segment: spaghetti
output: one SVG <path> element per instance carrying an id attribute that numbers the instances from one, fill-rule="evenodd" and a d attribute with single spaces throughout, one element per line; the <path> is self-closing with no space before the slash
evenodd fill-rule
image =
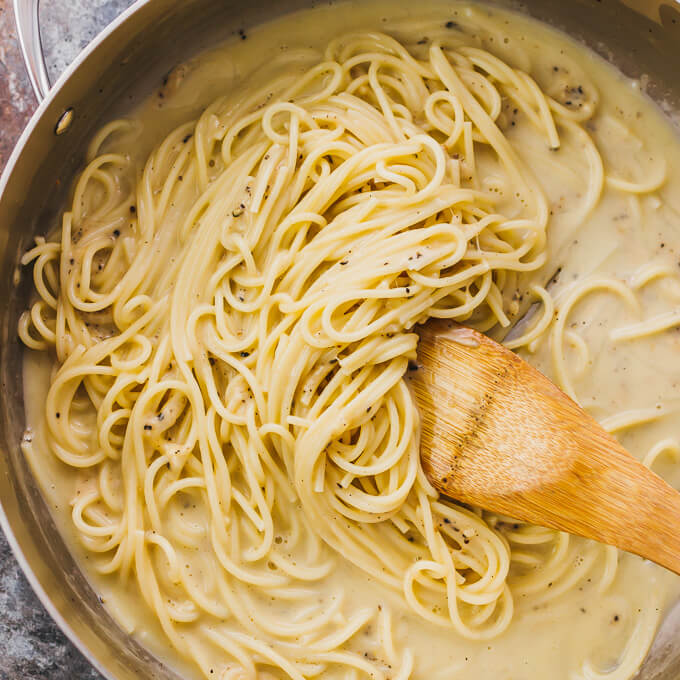
<path id="1" fill-rule="evenodd" d="M 599 152 L 583 126 L 598 105 L 594 94 L 577 112 L 545 93 L 529 75 L 448 30 L 425 45 L 403 44 L 384 33 L 351 33 L 330 42 L 321 60 L 287 55 L 269 67 L 264 87 L 219 97 L 197 120 L 179 126 L 153 151 L 139 174 L 116 141 L 137 132 L 134 121 L 116 120 L 95 136 L 59 232 L 38 240 L 22 261 L 32 264 L 37 300 L 21 319 L 19 333 L 27 347 L 56 354 L 46 406 L 46 437 L 51 453 L 82 476 L 71 514 L 76 531 L 100 571 L 134 583 L 174 647 L 212 678 L 216 649 L 223 659 L 223 678 L 290 677 L 409 678 L 415 665 L 412 650 L 395 645 L 392 607 L 346 609 L 342 589 L 310 601 L 308 585 L 327 578 L 340 556 L 391 590 L 417 617 L 471 639 L 490 639 L 505 631 L 512 618 L 514 597 L 549 599 L 573 587 L 605 552 L 604 590 L 617 572 L 617 552 L 593 545 L 573 570 L 570 537 L 466 508 L 437 496 L 419 465 L 419 411 L 403 379 L 417 353 L 416 325 L 432 317 L 457 319 L 485 330 L 509 325 L 520 309 L 512 297 L 523 276 L 545 266 L 549 207 L 541 186 L 506 136 L 513 110 L 520 110 L 544 145 L 557 150 L 564 135 L 582 144 L 590 177 L 574 221 L 579 223 L 594 209 L 605 184 L 636 195 L 659 187 L 660 178 L 639 184 L 605 174 Z M 611 291 L 636 308 L 635 291 L 614 280 L 594 278 L 556 303 L 543 285 L 530 288 L 545 310 L 512 347 L 534 347 L 550 328 L 557 379 L 574 396 L 565 355 L 570 309 L 594 289 Z M 616 330 L 611 337 L 622 340 L 659 332 L 678 322 L 676 312 Z M 646 637 L 631 647 L 621 673 L 636 668 L 650 641 Z M 371 653 L 363 652 L 356 635 L 371 626 L 377 633 Z M 295 604 L 294 617 L 270 609 L 268 601 Z M 583 677 L 605 677 L 588 666 Z"/>

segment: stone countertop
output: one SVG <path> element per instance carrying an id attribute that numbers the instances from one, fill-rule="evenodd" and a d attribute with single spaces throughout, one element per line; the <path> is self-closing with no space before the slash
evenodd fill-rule
<path id="1" fill-rule="evenodd" d="M 0 680 L 98 680 L 102 678 L 65 637 L 51 619 L 29 586 L 10 550 L 4 535 L 0 531 Z M 131 4 L 133 0 L 44 0 L 41 4 L 41 32 L 50 77 L 53 82 L 85 45 L 113 18 Z M 17 139 L 37 104 L 22 61 L 15 29 L 11 0 L 0 0 L 0 171 L 4 167 Z"/>

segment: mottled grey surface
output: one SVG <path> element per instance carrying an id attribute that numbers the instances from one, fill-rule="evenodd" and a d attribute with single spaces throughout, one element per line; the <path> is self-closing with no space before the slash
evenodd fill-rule
<path id="1" fill-rule="evenodd" d="M 32 591 L 12 554 L 4 537 L 0 531 L 0 680 L 100 680 L 100 676 L 64 636 L 53 622 Z M 41 10 L 41 26 L 50 77 L 54 81 L 85 45 L 111 20 L 131 4 L 133 0 L 43 0 Z M 0 171 L 4 165 L 22 129 L 36 105 L 20 56 L 11 8 L 11 0 L 0 0 Z"/>
<path id="2" fill-rule="evenodd" d="M 64 636 L 42 606 L 28 584 L 10 550 L 4 537 L 0 532 L 0 678 L 4 680 L 100 680 L 100 676 Z"/>
<path id="3" fill-rule="evenodd" d="M 40 7 L 40 15 L 41 35 L 46 55 L 47 68 L 52 83 L 77 55 L 98 33 L 104 27 L 129 6 L 133 4 L 132 0 L 42 0 Z"/>

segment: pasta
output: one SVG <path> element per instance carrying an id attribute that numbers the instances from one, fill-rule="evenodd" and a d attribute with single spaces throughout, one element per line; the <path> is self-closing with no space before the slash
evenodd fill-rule
<path id="1" fill-rule="evenodd" d="M 264 86 L 222 95 L 195 120 L 177 126 L 153 151 L 138 172 L 119 142 L 140 132 L 134 120 L 115 120 L 95 135 L 60 228 L 26 253 L 22 263 L 32 265 L 37 299 L 19 322 L 19 335 L 27 347 L 56 356 L 44 411 L 49 451 L 79 476 L 71 521 L 98 571 L 133 584 L 174 648 L 206 675 L 227 678 L 287 677 L 412 678 L 416 661 L 410 647 L 395 643 L 395 605 L 347 607 L 342 588 L 328 587 L 321 598 L 310 598 L 311 585 L 330 580 L 339 558 L 388 590 L 414 617 L 469 640 L 491 640 L 508 629 L 517 597 L 552 602 L 603 563 L 599 588 L 605 593 L 617 574 L 618 552 L 438 498 L 419 465 L 418 409 L 404 378 L 417 356 L 416 326 L 430 318 L 452 318 L 484 330 L 508 328 L 522 310 L 515 291 L 548 263 L 550 207 L 541 183 L 506 135 L 518 110 L 542 145 L 557 151 L 566 137 L 583 148 L 589 186 L 570 218 L 579 225 L 593 212 L 605 188 L 642 196 L 662 186 L 666 170 L 641 183 L 605 172 L 600 152 L 583 126 L 598 108 L 595 93 L 573 109 L 543 90 L 530 75 L 464 38 L 464 32 L 443 30 L 424 43 L 404 43 L 382 32 L 353 32 L 331 40 L 321 58 L 289 53 L 265 67 Z M 526 288 L 544 310 L 508 347 L 536 349 L 549 334 L 556 381 L 576 399 L 566 345 L 580 348 L 582 368 L 589 362 L 589 346 L 567 325 L 572 309 L 597 290 L 615 294 L 638 320 L 611 331 L 611 341 L 622 342 L 660 333 L 679 323 L 677 310 L 639 321 L 639 289 L 667 274 L 649 271 L 631 284 L 599 275 L 577 282 L 560 300 L 536 282 Z M 648 649 L 658 618 L 651 608 L 641 620 L 616 675 L 584 665 L 583 678 L 628 678 Z M 616 431 L 665 414 L 636 411 L 611 417 L 608 429 Z M 376 631 L 369 654 L 357 638 L 368 629 Z M 661 452 L 678 446 L 666 444 L 649 452 L 650 465 Z"/>

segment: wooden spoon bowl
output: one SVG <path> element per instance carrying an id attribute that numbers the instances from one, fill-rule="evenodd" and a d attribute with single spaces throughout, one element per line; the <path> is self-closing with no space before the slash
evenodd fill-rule
<path id="1" fill-rule="evenodd" d="M 521 520 L 590 538 L 645 557 L 680 574 L 680 494 L 626 451 L 609 433 L 546 377 L 515 354 L 479 332 L 448 321 L 430 321 L 419 330 L 419 369 L 408 374 L 421 412 L 421 454 L 424 470 L 432 484 L 443 494 L 457 500 Z"/>

